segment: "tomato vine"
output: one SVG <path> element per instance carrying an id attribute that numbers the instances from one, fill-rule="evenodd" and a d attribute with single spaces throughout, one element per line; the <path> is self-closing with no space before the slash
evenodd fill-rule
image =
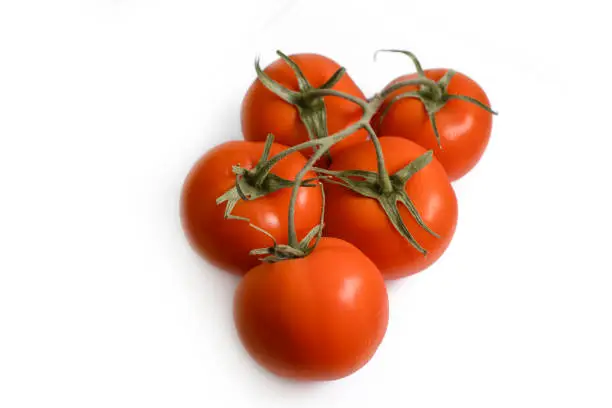
<path id="1" fill-rule="evenodd" d="M 278 54 L 291 68 L 298 79 L 299 91 L 291 91 L 271 78 L 259 67 L 259 59 L 254 62 L 258 79 L 271 91 L 285 101 L 296 106 L 309 132 L 310 140 L 292 147 L 270 158 L 265 153 L 254 170 L 248 171 L 236 165 L 234 171 L 237 175 L 236 186 L 217 199 L 217 204 L 227 201 L 226 218 L 233 217 L 231 211 L 237 200 L 253 200 L 282 188 L 292 188 L 288 222 L 288 245 L 274 244 L 273 248 L 253 250 L 254 255 L 269 254 L 264 260 L 270 262 L 306 256 L 315 246 L 308 246 L 309 242 L 299 242 L 295 227 L 295 206 L 300 186 L 312 187 L 314 180 L 304 180 L 304 176 L 313 169 L 314 165 L 333 146 L 359 129 L 366 129 L 376 150 L 378 169 L 377 173 L 358 171 L 334 172 L 319 168 L 314 168 L 322 177 L 323 181 L 342 185 L 361 195 L 377 200 L 398 232 L 415 248 L 425 256 L 428 252 L 416 241 L 402 219 L 398 208 L 399 204 L 405 206 L 418 225 L 432 235 L 438 237 L 424 222 L 415 206 L 404 190 L 404 186 L 409 179 L 432 160 L 433 152 L 429 151 L 393 175 L 388 174 L 378 136 L 371 125 L 371 121 L 389 94 L 406 86 L 421 85 L 421 94 L 432 93 L 432 100 L 438 100 L 444 96 L 445 87 L 452 75 L 437 83 L 424 77 L 401 82 L 385 89 L 366 101 L 330 88 L 346 73 L 342 67 L 321 87 L 313 89 L 298 66 L 287 56 L 278 50 Z M 355 103 L 362 108 L 363 114 L 360 120 L 332 135 L 326 135 L 324 97 L 339 97 Z M 315 152 L 293 181 L 280 180 L 269 172 L 274 165 L 289 154 L 309 148 L 315 148 Z M 323 226 L 319 225 L 306 236 L 310 240 L 319 234 Z M 413 54 L 405 52 L 412 58 L 420 74 L 422 70 Z M 267 143 L 272 143 L 273 136 L 269 135 Z M 256 179 L 255 183 L 249 182 L 249 178 Z M 427 100 L 423 95 L 414 96 Z M 402 97 L 413 97 L 405 93 Z M 269 187 L 262 189 L 263 184 Z"/>

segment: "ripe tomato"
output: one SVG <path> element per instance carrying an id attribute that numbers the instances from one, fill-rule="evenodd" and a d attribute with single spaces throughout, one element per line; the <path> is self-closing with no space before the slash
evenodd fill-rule
<path id="1" fill-rule="evenodd" d="M 252 141 L 263 141 L 269 133 L 273 134 L 278 142 L 290 146 L 296 145 L 309 140 L 308 132 L 302 121 L 297 107 L 283 100 L 264 86 L 257 78 L 248 90 L 243 100 L 241 117 L 244 139 Z M 301 69 L 305 77 L 314 89 L 325 84 L 340 67 L 336 62 L 326 57 L 315 54 L 298 54 L 289 56 Z M 335 96 L 328 96 L 323 99 L 326 110 L 328 134 L 332 134 L 347 127 L 361 118 L 363 111 L 359 106 L 352 102 Z M 263 70 L 271 78 L 290 90 L 298 91 L 298 81 L 294 72 L 286 62 L 280 58 Z M 331 89 L 340 91 L 362 99 L 366 99 L 362 92 L 346 73 L 342 77 Z M 367 139 L 367 132 L 362 129 L 332 147 L 330 153 L 333 157 L 335 153 L 346 147 Z M 311 156 L 313 149 L 303 150 L 304 155 Z M 320 102 L 320 98 L 315 98 L 311 103 Z"/>
<path id="2" fill-rule="evenodd" d="M 249 271 L 239 285 L 235 294 L 234 311 L 235 323 L 241 340 L 247 350 L 256 361 L 269 370 L 280 376 L 304 380 L 332 380 L 344 377 L 356 371 L 370 360 L 384 337 L 388 321 L 388 299 L 383 279 L 375 265 L 359 250 L 347 242 L 333 238 L 322 238 L 317 247 L 307 257 L 272 263 L 264 263 Z"/>
<path id="3" fill-rule="evenodd" d="M 249 255 L 250 250 L 272 246 L 270 239 L 241 220 L 224 219 L 225 204 L 217 205 L 215 200 L 235 185 L 236 177 L 231 167 L 238 164 L 247 169 L 253 168 L 261 156 L 264 148 L 264 143 L 239 141 L 231 141 L 220 145 L 207 152 L 194 166 L 187 177 L 183 187 L 181 202 L 181 213 L 183 227 L 194 249 L 213 264 L 228 271 L 238 274 L 244 274 L 259 263 L 257 257 Z M 255 225 L 271 233 L 279 243 L 287 243 L 288 212 L 291 189 L 285 188 L 251 201 L 239 201 L 232 212 L 235 215 L 248 218 Z M 314 187 L 301 187 L 296 204 L 296 229 L 299 238 L 304 236 L 320 222 L 322 200 L 320 190 Z M 297 151 L 289 155 L 273 167 L 272 173 L 287 180 L 293 180 L 295 176 L 306 164 L 306 159 Z M 274 143 L 271 148 L 271 155 L 275 155 L 288 147 Z M 316 177 L 313 172 L 306 177 Z"/>
<path id="4" fill-rule="evenodd" d="M 443 253 L 449 244 L 455 230 L 458 212 L 455 193 L 441 164 L 435 158 L 430 163 L 411 177 L 406 183 L 405 190 L 427 226 L 440 236 L 434 237 L 417 224 L 406 208 L 400 205 L 399 211 L 405 225 L 418 242 L 429 252 L 425 257 L 397 232 L 377 200 L 360 195 L 342 186 L 331 185 L 326 188 L 327 195 L 326 222 L 325 235 L 340 238 L 353 244 L 367 255 L 377 266 L 386 279 L 395 279 L 419 272 L 434 263 Z M 380 141 L 388 174 L 393 174 L 404 167 L 410 162 L 425 153 L 424 149 L 415 143 L 401 137 L 381 137 Z M 375 151 L 372 142 L 364 142 L 343 151 L 333 162 L 330 170 L 339 171 L 355 169 L 377 172 L 377 163 Z"/>
<path id="5" fill-rule="evenodd" d="M 411 140 L 428 150 L 432 149 L 436 157 L 444 167 L 451 181 L 457 180 L 471 170 L 481 158 L 489 141 L 492 125 L 492 115 L 484 109 L 472 103 L 456 99 L 448 100 L 440 110 L 434 114 L 440 138 L 441 149 L 438 144 L 427 112 L 422 102 L 418 99 L 406 98 L 396 102 L 390 107 L 381 124 L 376 116 L 373 125 L 379 134 L 400 136 Z M 463 95 L 473 98 L 488 106 L 490 105 L 488 97 L 479 85 L 464 74 L 456 73 L 449 82 L 447 90 L 448 94 Z M 447 69 L 431 69 L 423 71 L 426 77 L 437 82 L 447 73 Z M 393 92 L 386 100 L 381 109 L 383 112 L 387 102 L 394 97 L 403 93 L 417 90 L 418 86 L 408 86 Z M 391 82 L 389 86 L 405 80 L 416 79 L 417 73 L 400 77 Z"/>

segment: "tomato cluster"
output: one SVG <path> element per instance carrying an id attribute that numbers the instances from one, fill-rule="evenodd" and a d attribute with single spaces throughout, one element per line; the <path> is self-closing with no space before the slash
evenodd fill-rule
<path id="1" fill-rule="evenodd" d="M 278 51 L 280 58 L 262 71 L 256 60 L 257 77 L 247 92 L 242 103 L 242 131 L 245 140 L 227 142 L 210 150 L 197 162 L 185 180 L 181 200 L 182 223 L 191 245 L 206 259 L 222 269 L 243 276 L 235 294 L 234 313 L 236 329 L 246 349 L 258 363 L 280 376 L 306 380 L 335 380 L 355 372 L 372 358 L 385 334 L 388 321 L 388 300 L 384 279 L 397 279 L 422 271 L 442 256 L 453 236 L 457 220 L 457 200 L 451 182 L 467 174 L 481 158 L 490 137 L 492 120 L 488 97 L 476 82 L 462 74 L 448 69 L 423 70 L 415 56 L 407 51 L 385 50 L 403 53 L 413 60 L 416 72 L 394 80 L 368 100 L 342 67 L 329 58 L 315 54 L 286 55 Z"/>

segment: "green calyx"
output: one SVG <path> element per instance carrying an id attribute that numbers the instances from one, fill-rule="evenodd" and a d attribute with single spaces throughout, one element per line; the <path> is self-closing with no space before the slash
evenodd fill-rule
<path id="1" fill-rule="evenodd" d="M 267 89 L 274 93 L 286 102 L 294 105 L 297 109 L 301 120 L 307 129 L 310 140 L 320 139 L 328 136 L 327 121 L 327 115 L 325 105 L 322 97 L 328 94 L 317 92 L 323 90 L 330 90 L 341 79 L 345 72 L 343 67 L 339 68 L 323 85 L 317 88 L 313 87 L 306 78 L 299 66 L 290 58 L 279 50 L 276 54 L 287 63 L 294 73 L 298 82 L 298 91 L 288 89 L 271 78 L 261 69 L 258 58 L 255 62 L 255 67 L 258 78 Z"/>
<path id="2" fill-rule="evenodd" d="M 245 221 L 253 228 L 269 237 L 273 243 L 271 247 L 252 250 L 250 254 L 256 256 L 261 256 L 260 260 L 271 263 L 285 260 L 305 257 L 316 247 L 322 235 L 325 200 L 323 185 L 317 182 L 321 177 L 306 179 L 302 177 L 295 181 L 286 180 L 270 172 L 273 166 L 280 160 L 297 149 L 289 149 L 270 159 L 269 157 L 274 138 L 272 134 L 268 134 L 262 155 L 255 167 L 249 170 L 237 165 L 233 166 L 232 170 L 236 177 L 235 185 L 215 200 L 217 205 L 226 203 L 224 218 L 236 220 Z M 298 187 L 321 187 L 323 202 L 322 214 L 320 223 L 316 226 L 298 243 L 278 244 L 274 236 L 262 228 L 251 223 L 248 218 L 235 215 L 232 212 L 239 201 L 251 201 L 262 197 L 284 188 L 293 188 L 296 192 Z M 312 162 L 322 155 L 323 151 L 317 153 L 311 158 Z M 296 236 L 294 225 L 292 236 Z M 294 202 L 291 208 L 295 207 Z"/>
<path id="3" fill-rule="evenodd" d="M 230 219 L 247 220 L 244 218 L 233 215 L 232 212 L 236 205 L 240 200 L 249 201 L 262 197 L 284 188 L 290 188 L 294 186 L 294 182 L 280 177 L 270 172 L 271 168 L 269 160 L 270 151 L 274 138 L 270 133 L 266 140 L 263 153 L 256 166 L 252 169 L 246 169 L 238 165 L 233 166 L 232 170 L 236 177 L 236 182 L 234 186 L 227 191 L 216 200 L 217 206 L 227 202 L 224 215 L 225 219 Z M 308 187 L 316 187 L 313 179 L 302 180 L 301 186 Z"/>
<path id="4" fill-rule="evenodd" d="M 408 51 L 391 49 L 380 50 L 375 53 L 375 59 L 379 52 L 385 52 L 400 53 L 409 57 L 412 61 L 417 72 L 417 79 L 413 80 L 408 80 L 399 82 L 385 89 L 381 94 L 385 97 L 404 87 L 418 85 L 418 90 L 405 92 L 395 96 L 385 104 L 380 116 L 380 122 L 382 122 L 392 106 L 397 102 L 403 99 L 411 98 L 421 100 L 428 115 L 435 135 L 438 146 L 442 148 L 441 141 L 436 122 L 435 114 L 443 108 L 447 102 L 454 99 L 471 103 L 483 109 L 492 114 L 497 115 L 489 106 L 469 96 L 448 93 L 448 87 L 451 80 L 456 73 L 454 70 L 448 70 L 442 78 L 436 82 L 426 77 L 421 65 L 419 61 L 414 54 Z"/>
<path id="5" fill-rule="evenodd" d="M 422 247 L 405 225 L 399 210 L 400 205 L 404 206 L 418 225 L 436 238 L 440 237 L 427 226 L 410 198 L 405 191 L 406 184 L 412 176 L 429 164 L 433 157 L 433 151 L 430 150 L 414 160 L 394 174 L 388 176 L 390 188 L 381 183 L 380 173 L 361 170 L 332 171 L 324 169 L 315 169 L 318 173 L 333 177 L 326 182 L 340 185 L 364 196 L 377 200 L 395 228 L 409 243 L 423 255 L 427 254 L 426 249 Z"/>

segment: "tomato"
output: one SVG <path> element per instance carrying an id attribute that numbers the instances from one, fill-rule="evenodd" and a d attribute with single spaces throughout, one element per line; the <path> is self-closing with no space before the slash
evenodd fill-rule
<path id="1" fill-rule="evenodd" d="M 194 166 L 184 182 L 181 200 L 181 215 L 183 227 L 194 249 L 214 265 L 237 274 L 244 274 L 259 263 L 257 257 L 249 255 L 250 250 L 272 246 L 270 238 L 252 228 L 243 220 L 224 219 L 225 204 L 217 205 L 215 200 L 235 185 L 236 177 L 232 170 L 232 166 L 238 164 L 247 169 L 252 169 L 261 157 L 265 143 L 240 141 L 232 141 L 220 145 L 207 152 Z M 271 233 L 279 243 L 287 243 L 288 212 L 291 189 L 285 188 L 251 201 L 239 201 L 232 212 L 235 215 L 248 218 L 255 225 Z M 322 200 L 320 190 L 315 187 L 301 187 L 296 204 L 296 230 L 300 238 L 304 236 L 320 222 Z M 272 173 L 287 180 L 293 180 L 295 176 L 306 164 L 306 159 L 298 151 L 283 159 L 272 168 Z M 271 156 L 283 151 L 288 147 L 274 143 L 271 148 Z M 306 178 L 316 177 L 314 173 L 309 173 Z"/>
<path id="2" fill-rule="evenodd" d="M 332 380 L 344 377 L 356 371 L 368 362 L 375 353 L 385 334 L 388 321 L 388 299 L 383 279 L 375 265 L 359 250 L 347 242 L 333 238 L 322 238 L 317 247 L 307 257 L 272 263 L 263 263 L 248 272 L 237 288 L 234 304 L 234 317 L 239 336 L 246 349 L 257 362 L 275 374 L 293 379 L 308 380 Z"/>
<path id="3" fill-rule="evenodd" d="M 456 196 L 442 165 L 434 158 L 431 162 L 411 177 L 407 182 L 404 189 L 427 226 L 440 236 L 436 238 L 418 225 L 406 208 L 398 203 L 401 219 L 419 244 L 429 253 L 425 256 L 414 247 L 396 230 L 377 200 L 356 193 L 342 186 L 330 185 L 326 188 L 327 195 L 326 222 L 325 235 L 340 238 L 353 244 L 367 255 L 377 266 L 386 279 L 400 278 L 423 270 L 435 262 L 443 253 L 449 244 L 455 231 L 458 213 Z M 379 138 L 388 174 L 393 174 L 404 167 L 413 160 L 426 153 L 422 147 L 407 139 L 387 136 Z M 373 143 L 365 142 L 345 150 L 334 161 L 330 170 L 339 171 L 354 169 L 377 172 L 377 161 Z"/>
<path id="4" fill-rule="evenodd" d="M 241 121 L 244 138 L 251 141 L 264 141 L 269 132 L 273 134 L 278 142 L 290 146 L 296 145 L 309 140 L 308 132 L 301 118 L 297 107 L 283 100 L 264 86 L 257 78 L 247 91 L 242 103 Z M 317 54 L 297 54 L 290 57 L 301 69 L 305 77 L 313 88 L 317 88 L 325 84 L 340 67 L 335 61 Z M 328 134 L 332 134 L 347 127 L 361 118 L 363 111 L 359 106 L 352 102 L 342 98 L 328 95 L 324 100 L 327 118 L 327 124 Z M 298 82 L 296 75 L 288 64 L 280 58 L 263 70 L 271 78 L 290 90 L 298 91 Z M 331 89 L 344 92 L 360 99 L 366 99 L 362 92 L 349 76 L 345 73 L 342 77 Z M 367 132 L 361 129 L 334 146 L 329 150 L 332 157 L 338 152 L 346 147 L 367 139 Z M 311 155 L 313 150 L 309 149 L 302 152 L 307 156 Z M 315 104 L 320 97 L 310 102 Z"/>
<path id="5" fill-rule="evenodd" d="M 437 142 L 431 122 L 423 103 L 419 99 L 407 98 L 396 102 L 391 106 L 381 123 L 376 117 L 372 124 L 379 134 L 400 136 L 411 140 L 427 149 L 433 149 L 435 156 L 444 167 L 451 181 L 457 180 L 466 174 L 477 164 L 485 150 L 489 141 L 492 127 L 492 114 L 473 103 L 455 99 L 448 100 L 435 115 L 436 122 L 440 138 L 440 147 Z M 456 73 L 449 82 L 447 90 L 448 94 L 469 96 L 489 107 L 489 99 L 481 87 L 474 81 L 464 74 Z M 431 69 L 423 71 L 426 77 L 437 82 L 447 73 L 447 69 Z M 389 100 L 394 97 L 403 93 L 417 90 L 418 86 L 408 86 L 391 93 L 381 108 L 383 112 Z M 391 82 L 388 87 L 401 81 L 416 79 L 417 73 L 400 77 Z"/>

